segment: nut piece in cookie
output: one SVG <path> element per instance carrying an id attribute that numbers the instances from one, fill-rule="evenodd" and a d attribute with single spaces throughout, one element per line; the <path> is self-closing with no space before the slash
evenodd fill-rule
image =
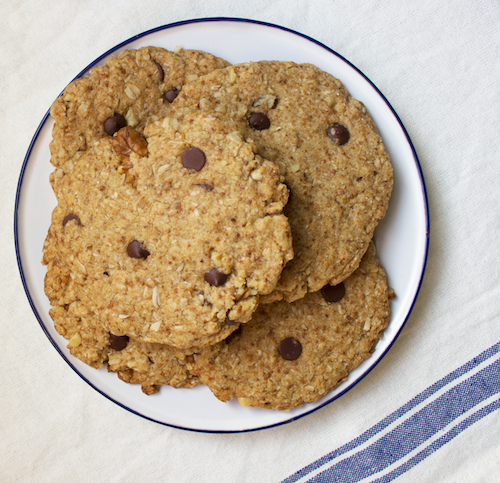
<path id="1" fill-rule="evenodd" d="M 173 88 L 178 93 L 186 83 L 194 81 L 199 77 L 216 69 L 230 65 L 225 61 L 205 52 L 179 49 L 176 53 L 157 47 L 142 47 L 136 50 L 126 50 L 110 58 L 105 65 L 93 68 L 86 76 L 75 80 L 67 86 L 62 95 L 55 100 L 51 107 L 51 115 L 55 122 L 52 134 L 53 139 L 50 145 L 51 163 L 58 168 L 50 180 L 55 190 L 59 179 L 70 171 L 80 155 L 102 137 L 111 136 L 126 126 L 133 127 L 137 132 L 142 133 L 146 125 L 167 115 L 173 98 L 171 94 Z"/>

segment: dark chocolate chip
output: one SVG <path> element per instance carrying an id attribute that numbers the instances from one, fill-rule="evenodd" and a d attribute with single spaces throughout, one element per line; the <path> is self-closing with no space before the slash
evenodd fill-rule
<path id="1" fill-rule="evenodd" d="M 124 349 L 127 345 L 129 341 L 129 337 L 127 336 L 117 336 L 110 333 L 109 336 L 109 341 L 111 349 L 118 351 L 120 351 Z"/>
<path id="2" fill-rule="evenodd" d="M 205 184 L 198 184 L 194 185 L 204 189 L 208 191 L 211 191 L 215 188 L 212 185 L 204 183 Z"/>
<path id="3" fill-rule="evenodd" d="M 331 139 L 334 143 L 340 146 L 345 144 L 349 141 L 350 135 L 348 129 L 344 126 L 338 123 L 335 123 L 327 128 L 327 134 Z"/>
<path id="4" fill-rule="evenodd" d="M 241 335 L 242 331 L 242 326 L 240 325 L 237 329 L 230 334 L 225 340 L 226 343 L 229 344 L 239 336 Z"/>
<path id="5" fill-rule="evenodd" d="M 249 125 L 256 130 L 264 130 L 269 128 L 271 123 L 270 122 L 269 118 L 264 113 L 258 112 L 253 112 L 248 119 Z"/>
<path id="6" fill-rule="evenodd" d="M 235 321 L 231 319 L 230 320 L 228 313 L 231 311 L 229 310 L 228 310 L 225 321 L 227 325 L 237 325 L 240 323 Z"/>
<path id="7" fill-rule="evenodd" d="M 334 286 L 328 284 L 324 286 L 321 290 L 322 295 L 327 302 L 332 303 L 340 301 L 344 297 L 345 293 L 345 286 L 343 282 Z"/>
<path id="8" fill-rule="evenodd" d="M 289 203 L 292 197 L 292 192 L 290 188 L 289 183 L 288 185 L 285 181 L 284 183 L 288 190 L 288 201 Z"/>
<path id="9" fill-rule="evenodd" d="M 104 129 L 107 134 L 111 136 L 116 132 L 127 125 L 127 121 L 121 114 L 115 113 L 114 116 L 108 118 L 104 123 Z"/>
<path id="10" fill-rule="evenodd" d="M 163 67 L 159 63 L 155 61 L 156 66 L 158 71 L 159 79 L 160 84 L 164 79 L 164 72 Z"/>
<path id="11" fill-rule="evenodd" d="M 212 268 L 211 270 L 206 273 L 205 274 L 205 281 L 211 285 L 217 287 L 224 284 L 227 281 L 228 275 L 221 272 L 215 268 Z"/>
<path id="12" fill-rule="evenodd" d="M 187 148 L 183 153 L 181 158 L 182 164 L 186 169 L 190 169 L 196 171 L 200 171 L 204 167 L 206 159 L 205 154 L 200 149 L 195 147 Z"/>
<path id="13" fill-rule="evenodd" d="M 66 215 L 62 223 L 64 227 L 69 221 L 75 220 L 80 226 L 81 224 L 80 218 L 76 215 L 72 213 L 71 213 L 67 215 Z"/>
<path id="14" fill-rule="evenodd" d="M 166 100 L 170 103 L 172 103 L 175 99 L 179 93 L 179 90 L 175 87 L 172 88 L 164 93 L 164 96 Z"/>
<path id="15" fill-rule="evenodd" d="M 302 344 L 296 339 L 291 337 L 285 339 L 281 341 L 278 347 L 278 350 L 281 356 L 286 360 L 295 360 L 301 355 L 302 351 Z"/>
<path id="16" fill-rule="evenodd" d="M 133 241 L 128 244 L 127 249 L 127 253 L 131 258 L 135 258 L 139 259 L 141 258 L 146 259 L 150 254 L 150 252 L 145 249 L 141 246 L 140 242 L 136 240 Z"/>

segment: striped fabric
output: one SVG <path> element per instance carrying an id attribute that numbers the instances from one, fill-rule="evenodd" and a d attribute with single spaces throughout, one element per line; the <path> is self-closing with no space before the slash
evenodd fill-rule
<path id="1" fill-rule="evenodd" d="M 322 483 L 339 482 L 346 483 L 365 482 L 376 483 L 389 482 L 408 471 L 470 426 L 480 420 L 500 407 L 500 341 L 431 386 L 355 439 L 319 459 L 287 478 L 281 483 Z"/>

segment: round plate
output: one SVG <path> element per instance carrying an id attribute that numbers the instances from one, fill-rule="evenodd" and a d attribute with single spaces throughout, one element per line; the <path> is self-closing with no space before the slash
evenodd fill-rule
<path id="1" fill-rule="evenodd" d="M 315 411 L 336 399 L 360 381 L 381 359 L 392 345 L 407 320 L 419 291 L 427 259 L 429 223 L 426 192 L 420 165 L 406 130 L 387 100 L 367 77 L 340 55 L 311 38 L 278 26 L 244 19 L 210 18 L 175 23 L 146 32 L 122 43 L 100 57 L 78 75 L 83 76 L 93 67 L 104 64 L 108 57 L 124 49 L 134 49 L 144 46 L 157 46 L 172 50 L 177 46 L 209 52 L 232 63 L 265 60 L 277 60 L 312 63 L 341 80 L 352 96 L 363 102 L 377 124 L 394 167 L 394 189 L 387 215 L 377 228 L 375 238 L 379 257 L 388 274 L 389 284 L 398 296 L 391 301 L 392 313 L 390 323 L 372 356 L 349 375 L 348 380 L 318 401 L 287 412 L 241 407 L 235 400 L 225 403 L 219 402 L 205 385 L 189 389 L 175 389 L 165 386 L 155 395 L 145 396 L 139 386 L 126 384 L 105 369 L 95 370 L 70 355 L 66 347 L 67 341 L 56 332 L 48 311 L 50 307 L 44 292 L 44 276 L 47 270 L 40 263 L 42 249 L 56 201 L 49 183 L 49 175 L 52 170 L 49 147 L 53 123 L 48 111 L 34 136 L 24 161 L 19 180 L 15 208 L 15 238 L 17 258 L 22 279 L 30 304 L 43 330 L 59 353 L 82 378 L 103 395 L 129 411 L 158 423 L 184 429 L 208 432 L 239 432 L 267 428 L 289 422 Z"/>

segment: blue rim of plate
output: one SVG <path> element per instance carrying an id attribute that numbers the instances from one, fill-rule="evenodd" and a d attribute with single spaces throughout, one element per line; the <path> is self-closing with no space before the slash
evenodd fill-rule
<path id="1" fill-rule="evenodd" d="M 419 282 L 412 302 L 400 328 L 387 347 L 379 356 L 354 383 L 320 405 L 308 411 L 287 420 L 265 426 L 240 430 L 212 430 L 183 427 L 157 420 L 140 413 L 116 400 L 98 388 L 80 373 L 59 347 L 47 330 L 40 316 L 29 291 L 23 268 L 19 245 L 18 212 L 22 186 L 24 176 L 31 153 L 39 134 L 50 114 L 50 108 L 46 113 L 38 127 L 30 143 L 21 168 L 16 193 L 14 215 L 14 239 L 17 261 L 23 286 L 30 305 L 43 331 L 55 349 L 75 372 L 88 384 L 95 390 L 114 403 L 126 410 L 140 417 L 161 425 L 192 432 L 221 434 L 242 433 L 253 432 L 276 427 L 293 422 L 319 410 L 337 399 L 350 390 L 366 377 L 378 364 L 384 357 L 399 336 L 407 321 L 413 309 L 422 285 L 428 257 L 430 226 L 430 221 L 427 191 L 421 166 L 415 149 L 409 135 L 400 118 L 390 103 L 373 82 L 361 71 L 344 57 L 322 43 L 306 35 L 286 27 L 258 20 L 230 17 L 210 17 L 179 21 L 154 28 L 134 36 L 110 49 L 96 59 L 80 72 L 75 78 L 79 78 L 109 55 L 134 41 L 151 34 L 171 28 L 191 24 L 211 22 L 236 22 L 252 24 L 278 29 L 296 35 L 317 45 L 339 58 L 351 67 L 370 84 L 389 108 L 402 129 L 412 153 L 419 177 L 425 214 L 425 220 L 426 238 Z"/>

